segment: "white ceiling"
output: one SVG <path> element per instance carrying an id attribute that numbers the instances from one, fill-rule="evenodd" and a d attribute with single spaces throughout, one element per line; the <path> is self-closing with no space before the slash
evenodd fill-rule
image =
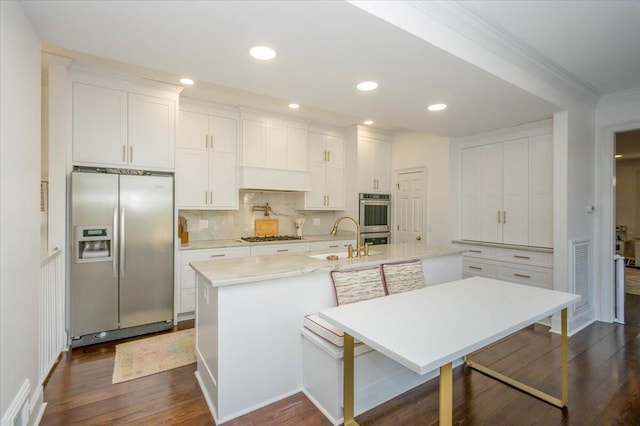
<path id="1" fill-rule="evenodd" d="M 344 127 L 371 117 L 382 128 L 416 130 L 440 135 L 461 136 L 548 118 L 556 107 L 421 40 L 346 2 L 333 1 L 23 1 L 24 7 L 48 50 L 72 56 L 83 62 L 106 63 L 96 58 L 107 58 L 115 68 L 174 83 L 179 75 L 190 75 L 198 83 L 184 91 L 185 96 L 294 114 Z M 615 13 L 606 8 L 585 7 L 584 2 L 519 2 L 507 2 L 499 8 L 492 2 L 473 2 L 473 8 L 564 67 L 600 94 L 640 86 L 639 43 L 631 44 L 639 34 L 639 2 L 591 2 L 610 5 Z M 274 62 L 260 62 L 248 56 L 248 49 L 257 44 L 268 44 L 279 52 Z M 358 92 L 354 85 L 363 80 L 379 81 L 379 89 L 369 93 Z M 450 107 L 442 113 L 428 113 L 426 105 L 444 101 Z M 549 10 L 563 6 L 562 19 L 549 18 Z M 292 112 L 285 107 L 292 100 L 302 105 L 300 110 Z M 596 28 L 597 43 L 584 27 Z M 614 28 L 621 38 L 605 32 L 601 28 Z"/>

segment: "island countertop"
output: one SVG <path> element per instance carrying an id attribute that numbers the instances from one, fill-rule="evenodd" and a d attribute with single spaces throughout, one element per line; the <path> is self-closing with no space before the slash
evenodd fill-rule
<path id="1" fill-rule="evenodd" d="M 341 258 L 337 260 L 316 259 L 310 256 L 333 253 L 326 250 L 303 253 L 293 253 L 198 261 L 190 262 L 191 267 L 207 279 L 214 287 L 218 287 L 308 274 L 325 271 L 352 269 L 360 269 L 385 263 L 391 263 L 442 256 L 461 254 L 464 250 L 448 247 L 424 245 L 417 243 L 410 244 L 400 244 L 378 245 L 370 247 L 371 255 L 366 257 L 350 258 Z M 341 250 L 334 250 L 335 254 Z"/>

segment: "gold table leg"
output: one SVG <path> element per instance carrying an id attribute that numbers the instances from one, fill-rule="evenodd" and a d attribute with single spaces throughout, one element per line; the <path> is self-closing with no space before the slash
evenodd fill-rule
<path id="1" fill-rule="evenodd" d="M 567 310 L 566 308 L 561 311 L 561 377 L 562 383 L 561 398 L 555 397 L 523 383 L 483 366 L 472 361 L 471 355 L 467 355 L 466 364 L 473 369 L 522 391 L 542 400 L 559 408 L 565 407 L 568 401 L 568 341 L 567 318 Z"/>
<path id="2" fill-rule="evenodd" d="M 452 362 L 440 367 L 439 390 L 439 426 L 448 426 L 452 425 L 453 395 Z"/>
<path id="3" fill-rule="evenodd" d="M 358 426 L 358 424 L 354 418 L 354 337 L 344 332 L 343 374 L 343 408 L 344 426 Z"/>

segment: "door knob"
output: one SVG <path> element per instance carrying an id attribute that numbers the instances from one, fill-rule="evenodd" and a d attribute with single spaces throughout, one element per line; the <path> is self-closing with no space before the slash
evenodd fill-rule
<path id="1" fill-rule="evenodd" d="M 416 240 L 420 241 L 422 239 L 421 236 L 417 236 L 416 239 Z"/>

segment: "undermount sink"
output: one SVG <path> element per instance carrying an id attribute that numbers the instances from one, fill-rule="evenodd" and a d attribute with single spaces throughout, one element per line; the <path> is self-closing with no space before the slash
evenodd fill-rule
<path id="1" fill-rule="evenodd" d="M 324 260 L 335 260 L 348 258 L 348 252 L 343 252 L 324 253 L 318 254 L 308 254 L 307 256 L 315 259 Z M 373 256 L 382 254 L 378 251 L 369 250 L 369 256 Z M 364 255 L 360 257 L 365 257 Z M 332 257 L 336 256 L 337 258 Z"/>

